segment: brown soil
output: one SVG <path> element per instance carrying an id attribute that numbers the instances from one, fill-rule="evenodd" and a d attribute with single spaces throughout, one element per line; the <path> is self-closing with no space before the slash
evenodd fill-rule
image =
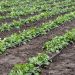
<path id="1" fill-rule="evenodd" d="M 40 75 L 75 75 L 75 43 L 71 43 L 73 44 L 69 44 L 66 48 L 62 50 L 61 54 L 53 59 L 53 61 L 47 68 L 42 70 L 42 74 Z"/>
<path id="2" fill-rule="evenodd" d="M 7 74 L 10 70 L 14 64 L 18 63 L 22 63 L 27 62 L 28 58 L 34 56 L 38 53 L 43 51 L 42 48 L 43 43 L 48 40 L 56 36 L 57 35 L 61 35 L 65 33 L 66 31 L 71 29 L 75 27 L 75 20 L 72 21 L 67 23 L 67 22 L 57 28 L 55 28 L 55 29 L 48 32 L 48 34 L 41 36 L 38 37 L 33 39 L 28 43 L 19 47 L 14 48 L 7 50 L 4 54 L 0 55 L 0 75 L 7 75 Z"/>

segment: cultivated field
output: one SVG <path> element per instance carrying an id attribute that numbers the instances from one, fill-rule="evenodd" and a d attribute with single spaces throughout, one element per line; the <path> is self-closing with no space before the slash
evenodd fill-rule
<path id="1" fill-rule="evenodd" d="M 0 75 L 75 75 L 75 0 L 1 0 L 0 3 Z"/>

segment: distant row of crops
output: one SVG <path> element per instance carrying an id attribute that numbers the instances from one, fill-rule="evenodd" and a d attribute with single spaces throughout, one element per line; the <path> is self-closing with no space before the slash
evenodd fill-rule
<path id="1" fill-rule="evenodd" d="M 45 2 L 47 1 L 42 1 L 40 0 L 40 2 L 36 1 L 32 2 L 31 4 L 33 5 L 30 5 L 30 2 L 28 5 L 27 2 L 24 2 L 26 3 L 21 6 L 14 7 L 14 6 L 10 8 L 11 9 L 9 14 L 8 12 L 7 14 L 6 16 L 0 16 L 0 19 L 10 18 L 14 18 L 15 16 L 15 18 L 21 15 L 33 14 L 36 13 L 34 12 L 39 13 L 43 11 L 44 12 L 45 11 L 49 11 L 53 10 L 53 7 L 57 7 L 64 8 L 65 7 L 73 5 L 72 6 L 74 5 L 75 7 L 75 3 L 71 1 L 65 1 L 59 2 L 52 4 L 50 4 L 50 1 Z M 7 11 L 8 9 L 5 10 L 5 11 L 9 12 Z M 51 2 L 52 2 L 52 1 L 51 0 Z M 49 4 L 48 5 L 48 3 L 49 3 Z M 30 7 L 29 8 L 29 6 L 30 6 Z M 3 9 L 3 8 L 2 7 L 2 9 Z M 55 9 L 56 11 L 56 8 Z"/>
<path id="2" fill-rule="evenodd" d="M 31 4 L 30 1 L 24 1 L 24 3 L 22 4 L 21 5 L 19 4 L 19 6 L 17 6 L 16 7 L 13 5 L 13 7 L 9 7 L 9 9 L 5 9 L 4 11 L 2 7 L 1 12 L 6 11 L 11 13 L 8 13 L 6 16 L 0 16 L 0 19 L 5 19 L 5 18 L 14 18 L 15 17 L 15 18 L 21 15 L 28 15 L 28 14 L 34 14 L 35 12 L 40 13 L 41 11 L 51 10 L 51 9 L 49 9 L 48 7 L 51 7 L 51 8 L 54 7 L 54 4 L 50 4 L 50 2 L 53 3 L 53 1 L 48 1 L 46 2 L 46 1 L 41 1 L 41 0 L 38 1 L 38 0 L 37 1 L 34 1 Z M 65 1 L 62 4 L 64 3 L 65 4 Z M 57 3 L 57 4 L 60 4 L 60 3 Z M 23 5 L 21 6 L 21 5 Z M 40 2 L 39 2 L 40 1 Z M 70 2 L 69 3 L 70 3 Z M 49 4 L 48 4 L 49 3 Z M 56 3 L 55 3 L 56 4 Z M 9 11 L 10 10 L 10 11 Z"/>

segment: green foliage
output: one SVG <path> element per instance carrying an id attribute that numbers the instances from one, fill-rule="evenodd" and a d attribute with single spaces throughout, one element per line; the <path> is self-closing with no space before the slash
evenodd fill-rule
<path id="1" fill-rule="evenodd" d="M 69 42 L 74 41 L 75 41 L 75 28 L 67 32 L 62 36 L 57 36 L 51 40 L 45 43 L 43 47 L 45 50 L 52 52 L 57 52 L 69 44 Z"/>
<path id="2" fill-rule="evenodd" d="M 32 64 L 27 63 L 25 64 L 16 64 L 8 75 L 33 75 L 31 74 L 35 75 L 39 75 L 39 69 Z"/>
<path id="3" fill-rule="evenodd" d="M 39 53 L 36 57 L 29 58 L 29 63 L 36 65 L 40 65 L 38 66 L 45 65 L 49 65 L 49 56 L 46 54 Z"/>
<path id="4" fill-rule="evenodd" d="M 22 41 L 21 37 L 19 37 L 21 36 L 15 33 L 13 34 L 15 35 L 12 35 L 9 37 L 4 38 L 4 43 L 5 41 L 6 48 L 13 47 L 16 45 L 21 43 Z"/>
<path id="5" fill-rule="evenodd" d="M 11 24 L 11 27 L 15 28 L 13 27 L 17 28 L 21 28 L 20 27 L 23 23 L 20 21 L 13 20 L 13 24 Z"/>
<path id="6" fill-rule="evenodd" d="M 68 39 L 64 38 L 66 37 L 61 36 L 57 36 L 54 38 L 50 41 L 49 41 L 44 44 L 44 49 L 51 52 L 59 52 L 59 50 L 66 46 L 67 44 L 68 46 Z"/>
<path id="7" fill-rule="evenodd" d="M 0 38 L 0 54 L 2 54 L 6 49 L 6 47 L 4 41 L 3 42 Z"/>
<path id="8" fill-rule="evenodd" d="M 72 29 L 72 30 L 68 32 L 63 36 L 67 38 L 65 39 L 68 39 L 74 41 L 75 41 L 75 29 Z"/>
<path id="9" fill-rule="evenodd" d="M 4 1 L 1 1 L 0 4 L 0 11 L 3 12 L 11 12 L 6 15 L 8 16 L 1 16 L 0 20 L 1 19 L 10 18 L 16 18 L 21 15 L 23 15 L 34 14 L 35 12 L 39 13 L 44 10 L 48 10 L 49 8 L 47 7 L 54 8 L 51 6 L 55 4 L 54 3 L 54 1 L 50 0 L 52 1 L 48 1 L 42 0 L 44 1 L 40 0 L 41 1 L 35 0 L 36 1 L 30 0 L 21 0 L 23 1 L 19 0 L 15 1 L 17 0 L 6 1 L 8 0 Z M 57 6 L 59 4 L 56 0 L 55 3 L 57 3 Z M 53 4 L 49 4 L 48 4 L 48 2 L 51 3 Z M 67 1 L 62 1 L 64 3 Z M 67 2 L 69 2 L 68 0 Z"/>
<path id="10" fill-rule="evenodd" d="M 3 31 L 12 29 L 11 25 L 9 23 L 9 25 L 7 23 L 3 24 L 0 28 L 0 31 Z"/>

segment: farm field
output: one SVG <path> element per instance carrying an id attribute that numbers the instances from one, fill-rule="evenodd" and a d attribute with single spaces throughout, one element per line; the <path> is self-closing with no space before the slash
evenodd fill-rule
<path id="1" fill-rule="evenodd" d="M 0 3 L 0 75 L 75 75 L 75 0 L 1 0 Z"/>

